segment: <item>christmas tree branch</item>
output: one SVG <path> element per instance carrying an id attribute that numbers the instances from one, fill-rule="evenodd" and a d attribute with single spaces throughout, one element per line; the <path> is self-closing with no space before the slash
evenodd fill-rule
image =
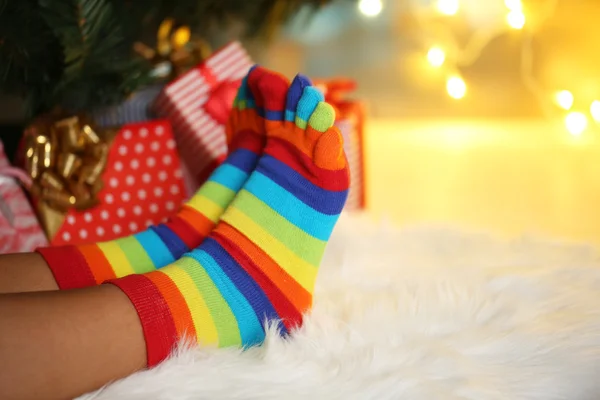
<path id="1" fill-rule="evenodd" d="M 32 116 L 59 106 L 73 111 L 88 110 L 101 106 L 120 102 L 131 92 L 150 82 L 148 71 L 152 66 L 133 51 L 133 44 L 138 40 L 153 46 L 159 24 L 166 18 L 173 18 L 178 24 L 189 25 L 196 34 L 205 38 L 214 22 L 225 22 L 232 18 L 245 22 L 249 36 L 262 35 L 271 36 L 278 26 L 302 5 L 316 6 L 330 0 L 78 0 L 0 0 L 0 90 L 27 98 L 29 106 L 28 114 Z"/>

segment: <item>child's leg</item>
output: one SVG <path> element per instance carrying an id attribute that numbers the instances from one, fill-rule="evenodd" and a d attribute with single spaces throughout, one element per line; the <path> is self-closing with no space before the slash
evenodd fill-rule
<path id="1" fill-rule="evenodd" d="M 101 387 L 114 380 L 122 378 L 144 367 L 146 360 L 145 344 L 141 326 L 135 310 L 127 297 L 117 288 L 111 285 L 102 285 L 97 287 L 68 291 L 57 291 L 38 293 L 0 295 L 0 399 L 63 399 L 72 398 Z"/>
<path id="2" fill-rule="evenodd" d="M 214 227 L 224 210 L 232 200 L 256 165 L 266 138 L 263 119 L 257 113 L 254 96 L 268 96 L 271 89 L 251 87 L 248 83 L 250 76 L 257 77 L 267 72 L 260 67 L 253 69 L 240 87 L 227 128 L 229 156 L 192 198 L 167 224 L 149 228 L 145 231 L 113 241 L 79 246 L 65 246 L 40 249 L 34 254 L 0 256 L 0 293 L 13 293 L 78 288 L 92 286 L 117 277 L 159 269 L 176 260 L 186 252 L 198 246 Z"/>
<path id="3" fill-rule="evenodd" d="M 42 291 L 57 290 L 58 287 L 51 271 L 41 255 L 37 253 L 25 253 L 19 254 L 0 255 L 0 294 Z"/>

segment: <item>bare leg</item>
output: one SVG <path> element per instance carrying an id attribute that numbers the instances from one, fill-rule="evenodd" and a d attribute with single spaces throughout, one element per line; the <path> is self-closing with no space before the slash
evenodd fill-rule
<path id="1" fill-rule="evenodd" d="M 94 390 L 143 368 L 146 362 L 146 353 L 144 337 L 136 311 L 124 293 L 112 285 L 101 286 L 79 290 L 0 295 L 0 378 L 0 399 L 68 399 Z"/>
<path id="2" fill-rule="evenodd" d="M 19 254 L 0 255 L 0 294 L 5 293 L 16 293 L 41 291 L 58 290 L 58 287 L 51 272 L 44 259 L 37 253 L 25 253 Z"/>

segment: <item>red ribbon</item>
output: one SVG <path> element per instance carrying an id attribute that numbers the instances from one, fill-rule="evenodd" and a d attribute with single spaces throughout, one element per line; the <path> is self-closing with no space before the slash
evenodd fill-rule
<path id="1" fill-rule="evenodd" d="M 209 88 L 209 98 L 203 107 L 206 113 L 212 117 L 217 122 L 222 125 L 226 124 L 230 115 L 237 92 L 241 83 L 241 80 L 228 80 L 220 81 L 208 66 L 202 65 L 199 70 L 204 79 L 205 83 Z"/>
<path id="2" fill-rule="evenodd" d="M 335 104 L 340 102 L 344 100 L 345 96 L 350 92 L 356 90 L 357 84 L 354 80 L 347 78 L 334 78 L 336 79 L 326 80 L 322 81 L 318 80 L 315 82 L 315 86 L 322 90 L 324 94 L 325 98 L 327 102 Z"/>

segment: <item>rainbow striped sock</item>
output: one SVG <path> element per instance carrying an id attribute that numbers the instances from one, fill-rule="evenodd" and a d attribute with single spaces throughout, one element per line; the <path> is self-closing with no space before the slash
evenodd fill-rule
<path id="1" fill-rule="evenodd" d="M 146 341 L 148 366 L 153 366 L 168 356 L 179 340 L 186 335 L 195 339 L 203 346 L 252 346 L 260 343 L 265 339 L 264 322 L 271 321 L 279 323 L 282 333 L 288 333 L 302 323 L 302 314 L 311 307 L 313 290 L 320 262 L 328 240 L 346 200 L 349 186 L 349 176 L 340 133 L 333 125 L 335 115 L 332 107 L 322 101 L 323 97 L 305 78 L 297 77 L 288 90 L 288 81 L 273 72 L 249 78 L 262 92 L 256 96 L 256 105 L 267 120 L 267 144 L 255 170 L 222 217 L 221 221 L 202 245 L 161 270 L 142 275 L 133 275 L 110 282 L 121 288 L 131 300 L 139 315 Z"/>
<path id="2" fill-rule="evenodd" d="M 258 115 L 252 91 L 257 89 L 251 88 L 248 83 L 250 75 L 260 76 L 265 71 L 255 67 L 243 81 L 236 98 L 233 111 L 227 126 L 227 131 L 230 153 L 222 165 L 215 170 L 208 180 L 168 223 L 152 226 L 142 232 L 112 241 L 76 246 L 51 247 L 38 249 L 52 271 L 60 289 L 70 289 L 92 286 L 110 279 L 118 278 L 132 274 L 149 272 L 163 267 L 175 261 L 185 253 L 198 246 L 213 229 L 224 211 L 244 184 L 257 163 L 265 143 L 264 122 Z"/>

